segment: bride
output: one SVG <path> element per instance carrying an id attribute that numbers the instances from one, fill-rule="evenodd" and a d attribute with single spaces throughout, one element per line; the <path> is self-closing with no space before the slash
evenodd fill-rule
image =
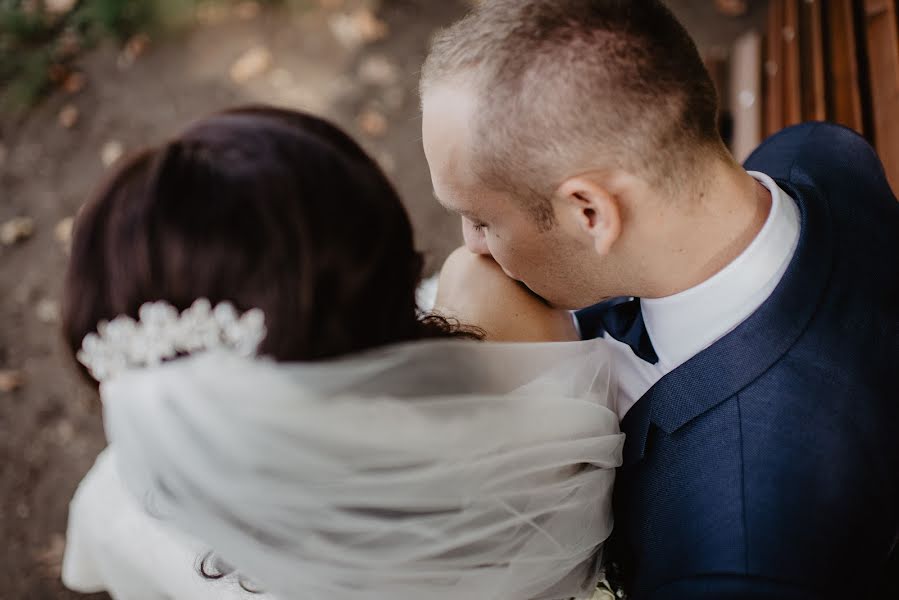
<path id="1" fill-rule="evenodd" d="M 393 188 L 369 157 L 349 137 L 321 119 L 290 111 L 253 106 L 204 118 L 169 143 L 139 153 L 118 170 L 78 217 L 65 289 L 64 333 L 85 374 L 99 384 L 109 445 L 80 485 L 71 505 L 63 579 L 76 592 L 108 591 L 115 599 L 214 598 L 430 599 L 437 598 L 554 599 L 591 596 L 599 577 L 603 543 L 612 531 L 611 490 L 624 439 L 610 408 L 615 386 L 604 341 L 579 342 L 569 315 L 551 309 L 509 280 L 491 262 L 459 251 L 450 257 L 441 275 L 436 314 L 415 306 L 423 260 L 414 250 L 410 222 Z"/>

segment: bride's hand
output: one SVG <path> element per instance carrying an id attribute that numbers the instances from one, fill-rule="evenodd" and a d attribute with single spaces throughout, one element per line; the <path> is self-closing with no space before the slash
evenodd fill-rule
<path id="1" fill-rule="evenodd" d="M 446 316 L 454 317 L 464 324 L 477 326 L 486 332 L 486 339 L 493 341 L 537 342 L 542 341 L 571 341 L 579 339 L 571 314 L 567 311 L 552 308 L 521 284 L 508 277 L 491 257 L 473 254 L 463 247 L 453 252 L 443 265 L 439 280 L 435 311 Z"/>

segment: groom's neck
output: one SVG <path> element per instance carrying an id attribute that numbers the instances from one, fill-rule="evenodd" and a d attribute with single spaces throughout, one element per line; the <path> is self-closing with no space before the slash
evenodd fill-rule
<path id="1" fill-rule="evenodd" d="M 645 297 L 666 297 L 694 287 L 709 279 L 739 257 L 758 235 L 768 218 L 772 203 L 770 192 L 736 163 L 720 162 L 710 167 L 702 177 L 706 184 L 701 191 L 693 193 L 693 197 L 675 200 L 673 206 L 691 208 L 677 211 L 675 218 L 670 220 L 668 235 L 661 240 L 662 247 L 656 249 L 657 260 L 651 280 L 647 279 Z"/>

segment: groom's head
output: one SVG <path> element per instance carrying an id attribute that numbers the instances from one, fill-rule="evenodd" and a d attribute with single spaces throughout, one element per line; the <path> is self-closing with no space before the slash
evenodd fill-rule
<path id="1" fill-rule="evenodd" d="M 662 3 L 650 0 L 485 0 L 473 13 L 437 36 L 425 65 L 421 85 L 424 119 L 424 143 L 438 200 L 463 216 L 466 243 L 472 251 L 491 254 L 508 273 L 557 306 L 582 307 L 606 297 L 633 293 L 648 246 L 672 203 L 697 194 L 698 167 L 704 158 L 721 159 L 727 155 L 717 131 L 717 95 L 691 38 Z"/>

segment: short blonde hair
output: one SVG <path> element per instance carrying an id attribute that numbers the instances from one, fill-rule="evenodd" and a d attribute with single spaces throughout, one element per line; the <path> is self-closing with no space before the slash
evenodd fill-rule
<path id="1" fill-rule="evenodd" d="M 462 79 L 473 84 L 478 97 L 475 130 L 478 175 L 486 185 L 523 196 L 540 220 L 553 219 L 548 200 L 563 176 L 578 168 L 591 169 L 601 165 L 626 169 L 665 189 L 679 186 L 699 150 L 719 152 L 724 147 L 717 129 L 718 101 L 715 87 L 690 36 L 666 7 L 657 0 L 484 0 L 468 16 L 437 35 L 423 69 L 421 85 L 422 96 L 437 83 Z"/>

